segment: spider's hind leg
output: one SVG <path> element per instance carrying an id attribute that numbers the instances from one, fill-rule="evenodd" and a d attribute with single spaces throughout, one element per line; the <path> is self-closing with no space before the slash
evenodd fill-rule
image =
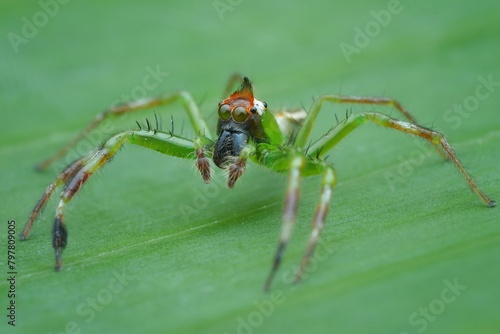
<path id="1" fill-rule="evenodd" d="M 167 105 L 180 101 L 186 112 L 196 135 L 202 135 L 211 138 L 211 132 L 206 123 L 196 103 L 191 95 L 184 91 L 168 94 L 158 97 L 148 97 L 114 106 L 107 109 L 96 115 L 92 121 L 87 126 L 84 130 L 83 130 L 66 145 L 53 155 L 40 163 L 36 167 L 37 170 L 44 170 L 57 160 L 64 156 L 78 143 L 86 136 L 97 128 L 103 122 L 109 118 L 118 117 L 134 112 L 153 108 L 158 106 Z"/>
<path id="2" fill-rule="evenodd" d="M 291 236 L 296 222 L 299 202 L 301 177 L 303 173 L 306 175 L 323 174 L 320 198 L 312 223 L 312 231 L 309 238 L 308 245 L 294 279 L 295 283 L 299 283 L 313 255 L 321 234 L 330 205 L 330 201 L 333 188 L 336 182 L 335 172 L 325 161 L 314 161 L 300 154 L 291 156 L 287 189 L 284 203 L 282 228 L 277 250 L 273 262 L 273 266 L 265 283 L 264 290 L 268 290 L 281 263 L 283 254 Z"/>
<path id="3" fill-rule="evenodd" d="M 418 123 L 413 115 L 399 102 L 395 99 L 387 97 L 355 96 L 330 94 L 332 95 L 325 95 L 321 96 L 314 101 L 302 126 L 297 136 L 296 145 L 300 147 L 305 147 L 307 144 L 311 134 L 316 118 L 325 102 L 344 104 L 348 103 L 353 104 L 376 105 L 393 107 L 410 123 L 417 125 Z M 431 142 L 438 153 L 444 158 L 448 158 L 447 152 L 439 145 Z M 348 114 L 346 118 L 350 118 Z"/>
<path id="4" fill-rule="evenodd" d="M 320 198 L 312 223 L 312 231 L 309 239 L 307 248 L 302 260 L 299 268 L 296 273 L 294 282 L 296 283 L 300 282 L 313 254 L 319 240 L 330 205 L 331 194 L 336 181 L 334 170 L 330 167 L 325 165 L 325 170 L 323 176 Z"/>
<path id="5" fill-rule="evenodd" d="M 296 222 L 300 193 L 300 185 L 302 176 L 302 172 L 305 166 L 305 157 L 301 155 L 297 155 L 292 158 L 289 171 L 288 182 L 285 199 L 283 213 L 283 221 L 277 250 L 275 254 L 272 267 L 264 286 L 264 290 L 268 291 L 276 273 L 281 263 L 284 251 L 292 234 L 294 226 Z"/>

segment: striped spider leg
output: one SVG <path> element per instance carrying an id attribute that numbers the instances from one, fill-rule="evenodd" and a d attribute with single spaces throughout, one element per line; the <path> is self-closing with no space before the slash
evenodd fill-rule
<path id="1" fill-rule="evenodd" d="M 188 159 L 195 159 L 197 167 L 205 183 L 210 182 L 211 176 L 210 163 L 205 153 L 213 146 L 211 134 L 196 104 L 190 94 L 186 92 L 179 92 L 156 98 L 145 98 L 110 108 L 97 115 L 92 122 L 69 143 L 53 156 L 37 165 L 38 170 L 45 169 L 64 155 L 83 138 L 107 118 L 114 117 L 141 110 L 152 108 L 156 106 L 170 104 L 180 100 L 197 135 L 191 140 L 158 129 L 158 120 L 156 124 L 156 128 L 152 128 L 148 120 L 147 129 L 131 130 L 120 133 L 108 139 L 96 150 L 78 159 L 69 165 L 46 189 L 44 193 L 33 209 L 23 230 L 19 236 L 21 240 L 26 240 L 37 217 L 57 188 L 64 186 L 56 212 L 52 234 L 52 243 L 55 250 L 56 263 L 55 270 L 60 270 L 62 266 L 61 253 L 67 243 L 67 230 L 64 223 L 64 209 L 67 204 L 92 174 L 106 164 L 125 143 L 129 143 L 145 147 L 167 155 Z"/>
<path id="2" fill-rule="evenodd" d="M 319 112 L 323 101 L 336 102 L 353 102 L 358 103 L 392 105 L 406 117 L 408 121 L 400 121 L 386 115 L 374 112 L 362 112 L 355 114 L 348 115 L 347 118 L 331 131 L 309 148 L 312 155 L 323 156 L 342 139 L 357 127 L 368 122 L 371 122 L 380 126 L 391 128 L 408 134 L 420 137 L 426 140 L 453 163 L 459 170 L 466 180 L 473 192 L 476 193 L 487 206 L 491 207 L 495 207 L 495 201 L 492 200 L 480 190 L 472 178 L 465 169 L 445 137 L 441 133 L 417 124 L 414 117 L 396 100 L 388 98 L 358 97 L 345 97 L 334 95 L 325 95 L 316 100 L 313 106 L 297 136 L 296 146 L 305 147 L 311 132 L 312 126 Z"/>
<path id="3" fill-rule="evenodd" d="M 172 134 L 151 130 L 131 130 L 120 133 L 106 140 L 100 148 L 86 156 L 77 160 L 63 171 L 47 188 L 45 192 L 32 211 L 28 220 L 20 236 L 22 240 L 26 239 L 37 216 L 55 190 L 60 186 L 65 185 L 60 197 L 56 212 L 52 234 L 52 243 L 55 250 L 56 270 L 60 270 L 62 266 L 61 253 L 67 243 L 67 230 L 64 223 L 64 209 L 73 197 L 96 171 L 109 162 L 125 143 L 137 145 L 171 156 L 188 159 L 196 158 L 196 163 L 206 183 L 210 180 L 210 176 L 208 159 L 201 153 L 204 148 L 210 146 L 212 141 L 200 135 L 193 140 L 186 139 Z"/>
<path id="4" fill-rule="evenodd" d="M 320 234 L 323 228 L 332 190 L 335 184 L 335 175 L 334 170 L 324 159 L 325 155 L 345 137 L 360 125 L 370 122 L 405 133 L 423 138 L 435 147 L 438 152 L 456 165 L 471 189 L 489 207 L 494 207 L 497 203 L 482 192 L 459 160 L 445 137 L 439 132 L 417 125 L 415 118 L 396 100 L 385 97 L 367 97 L 332 95 L 324 95 L 315 100 L 306 116 L 302 121 L 292 146 L 295 152 L 307 152 L 307 154 L 300 154 L 286 159 L 290 162 L 289 171 L 289 178 L 284 213 L 282 229 L 272 268 L 265 283 L 264 289 L 268 290 L 279 267 L 285 249 L 296 221 L 299 190 L 301 174 L 308 175 L 315 174 L 319 168 L 323 173 L 322 189 L 319 203 L 312 222 L 312 229 L 307 248 L 294 279 L 295 283 L 300 282 L 318 243 Z M 347 115 L 345 120 L 341 121 L 317 141 L 307 147 L 317 115 L 325 101 L 335 103 L 356 103 L 393 106 L 405 117 L 407 121 L 401 121 L 380 113 L 370 112 L 363 112 Z M 276 162 L 282 158 L 275 158 Z"/>

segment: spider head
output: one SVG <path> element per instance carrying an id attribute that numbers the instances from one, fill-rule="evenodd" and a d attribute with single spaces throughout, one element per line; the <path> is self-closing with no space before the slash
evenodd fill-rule
<path id="1" fill-rule="evenodd" d="M 217 132 L 219 136 L 214 149 L 214 163 L 222 169 L 230 158 L 238 156 L 241 150 L 250 139 L 257 142 L 266 141 L 265 134 L 262 127 L 261 117 L 267 108 L 267 104 L 254 98 L 252 85 L 249 79 L 245 77 L 239 89 L 237 90 L 227 98 L 220 102 L 217 110 L 218 118 Z"/>
<path id="2" fill-rule="evenodd" d="M 227 98 L 220 102 L 218 108 L 218 115 L 219 119 L 218 130 L 225 125 L 230 124 L 244 129 L 245 125 L 250 126 L 252 122 L 250 122 L 263 114 L 267 108 L 267 104 L 254 98 L 252 85 L 248 78 L 244 77 L 243 81 L 239 89 L 237 90 Z"/>

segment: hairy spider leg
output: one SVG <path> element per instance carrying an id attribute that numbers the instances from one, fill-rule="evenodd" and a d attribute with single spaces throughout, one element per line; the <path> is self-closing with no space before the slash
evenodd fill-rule
<path id="1" fill-rule="evenodd" d="M 418 124 L 415 118 L 403 105 L 393 98 L 385 97 L 352 96 L 342 95 L 325 95 L 316 99 L 313 103 L 300 131 L 299 132 L 296 139 L 295 144 L 300 147 L 305 147 L 310 137 L 314 123 L 319 112 L 322 107 L 324 101 L 335 103 L 349 103 L 373 105 L 378 105 L 391 106 L 395 108 L 411 123 Z M 447 153 L 441 149 L 441 147 L 437 145 L 433 145 L 443 158 L 447 158 Z"/>
<path id="2" fill-rule="evenodd" d="M 359 126 L 369 121 L 381 126 L 390 128 L 426 139 L 429 142 L 435 145 L 439 145 L 446 153 L 448 157 L 457 167 L 467 182 L 472 191 L 476 193 L 487 206 L 492 207 L 496 205 L 495 201 L 491 199 L 480 190 L 475 182 L 465 169 L 457 157 L 444 135 L 439 132 L 414 124 L 397 120 L 379 113 L 369 112 L 362 112 L 349 115 L 347 119 L 311 146 L 309 150 L 311 156 L 321 157 L 351 132 Z"/>
<path id="3" fill-rule="evenodd" d="M 325 163 L 324 166 L 325 170 L 323 174 L 322 185 L 320 196 L 320 200 L 317 206 L 312 223 L 312 231 L 308 243 L 306 251 L 303 257 L 299 268 L 296 273 L 294 281 L 296 283 L 300 282 L 313 254 L 319 240 L 321 232 L 323 229 L 325 221 L 330 205 L 330 201 L 333 188 L 335 186 L 336 180 L 335 173 L 333 169 Z"/>
<path id="4" fill-rule="evenodd" d="M 88 134 L 96 128 L 106 119 L 141 110 L 149 109 L 158 106 L 171 104 L 177 101 L 180 101 L 188 115 L 191 124 L 196 134 L 205 136 L 209 138 L 213 138 L 210 130 L 207 126 L 193 97 L 187 92 L 182 91 L 158 97 L 148 97 L 111 107 L 98 114 L 87 127 L 83 130 L 72 140 L 55 154 L 51 156 L 36 166 L 36 170 L 44 170 L 54 162 L 62 157 Z"/>
<path id="5" fill-rule="evenodd" d="M 19 239 L 23 240 L 27 239 L 33 224 L 40 211 L 44 208 L 52 194 L 57 188 L 67 183 L 70 179 L 74 177 L 77 172 L 83 167 L 88 160 L 88 157 L 84 157 L 76 160 L 71 164 L 62 172 L 58 176 L 46 189 L 43 195 L 32 210 L 27 222 L 23 230 L 19 235 Z"/>
<path id="6" fill-rule="evenodd" d="M 288 181 L 283 212 L 283 221 L 277 250 L 273 262 L 272 267 L 264 286 L 264 290 L 268 291 L 276 273 L 281 263 L 284 251 L 293 231 L 294 226 L 296 222 L 300 193 L 300 186 L 303 169 L 305 165 L 305 158 L 302 154 L 297 154 L 291 158 L 289 171 L 288 174 Z"/>
<path id="7" fill-rule="evenodd" d="M 323 174 L 320 198 L 312 223 L 312 229 L 306 250 L 296 274 L 295 278 L 295 282 L 299 282 L 313 255 L 326 219 L 330 204 L 331 193 L 336 182 L 334 169 L 325 161 L 311 158 L 299 150 L 284 148 L 278 145 L 262 144 L 258 144 L 253 157 L 256 162 L 278 172 L 288 171 L 288 181 L 283 210 L 282 227 L 277 249 L 274 257 L 271 270 L 265 282 L 264 290 L 268 292 L 277 271 L 280 267 L 285 249 L 289 241 L 296 223 L 300 193 L 300 185 L 302 177 L 314 175 Z"/>
<path id="8" fill-rule="evenodd" d="M 61 254 L 67 243 L 67 230 L 64 223 L 64 210 L 66 206 L 89 178 L 91 176 L 108 162 L 125 143 L 129 143 L 145 147 L 167 155 L 181 158 L 190 159 L 194 158 L 193 154 L 195 145 L 192 141 L 172 134 L 155 131 L 137 130 L 131 130 L 116 135 L 107 140 L 99 149 L 88 156 L 79 160 L 62 172 L 53 183 L 53 188 L 61 185 L 65 183 L 66 185 L 60 197 L 59 203 L 56 209 L 56 214 L 54 222 L 52 243 L 55 250 L 56 270 L 60 270 L 62 266 L 62 261 Z M 25 228 L 28 232 L 33 221 L 39 213 L 40 207 L 44 205 L 54 190 L 49 186 L 39 203 L 32 212 L 29 220 Z M 213 143 L 206 137 L 198 136 L 195 140 L 200 145 L 210 145 Z"/>

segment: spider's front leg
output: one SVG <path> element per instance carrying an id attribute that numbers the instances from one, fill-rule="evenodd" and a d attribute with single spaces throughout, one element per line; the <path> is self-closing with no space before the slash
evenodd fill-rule
<path id="1" fill-rule="evenodd" d="M 349 134 L 361 125 L 371 122 L 379 126 L 390 128 L 401 132 L 422 138 L 432 144 L 441 148 L 447 155 L 450 160 L 458 169 L 465 179 L 472 191 L 477 194 L 482 201 L 489 207 L 493 207 L 497 204 L 482 191 L 479 188 L 460 161 L 450 145 L 444 135 L 439 132 L 411 123 L 400 121 L 379 113 L 369 112 L 360 112 L 362 113 L 352 114 L 345 120 L 315 143 L 309 147 L 310 155 L 320 158 L 336 145 Z"/>
<path id="2" fill-rule="evenodd" d="M 28 238 L 30 231 L 35 220 L 40 212 L 45 206 L 47 202 L 55 190 L 59 187 L 65 184 L 74 177 L 79 170 L 88 162 L 90 156 L 78 159 L 72 163 L 62 172 L 58 176 L 46 189 L 44 193 L 33 209 L 23 230 L 18 237 L 22 240 L 24 240 Z"/>
<path id="3" fill-rule="evenodd" d="M 95 172 L 109 162 L 125 143 L 129 143 L 151 149 L 170 156 L 188 159 L 192 159 L 195 146 L 199 153 L 197 157 L 197 165 L 201 165 L 201 170 L 205 180 L 210 180 L 209 168 L 205 163 L 204 148 L 211 146 L 211 141 L 204 137 L 198 137 L 193 141 L 167 133 L 159 132 L 155 130 L 149 131 L 143 130 L 135 131 L 131 130 L 116 135 L 107 140 L 98 150 L 76 161 L 63 171 L 47 188 L 44 194 L 31 213 L 27 223 L 19 238 L 23 240 L 27 238 L 34 221 L 47 202 L 50 196 L 57 187 L 64 185 L 56 211 L 52 234 L 52 242 L 55 252 L 56 270 L 60 270 L 62 266 L 62 250 L 66 247 L 68 234 L 64 221 L 64 212 L 67 205 L 75 195 Z"/>

